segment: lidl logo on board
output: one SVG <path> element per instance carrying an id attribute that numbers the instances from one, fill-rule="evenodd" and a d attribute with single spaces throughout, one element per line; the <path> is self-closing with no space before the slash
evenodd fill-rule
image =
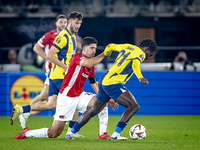
<path id="1" fill-rule="evenodd" d="M 10 100 L 13 105 L 15 104 L 19 104 L 20 106 L 24 106 L 30 104 L 30 103 L 33 99 L 34 98 L 38 95 L 39 95 L 43 88 L 44 82 L 39 77 L 32 75 L 24 75 L 17 79 L 13 84 L 10 91 Z M 35 112 L 32 114 L 36 113 L 38 112 Z"/>

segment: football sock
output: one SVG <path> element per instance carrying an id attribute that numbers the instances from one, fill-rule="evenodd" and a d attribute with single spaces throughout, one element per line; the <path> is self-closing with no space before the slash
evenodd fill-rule
<path id="1" fill-rule="evenodd" d="M 69 121 L 69 124 L 68 129 L 66 134 L 69 134 L 72 128 L 77 121 Z"/>
<path id="2" fill-rule="evenodd" d="M 98 114 L 99 120 L 99 126 L 100 124 L 99 131 L 99 135 L 101 135 L 105 133 L 107 129 L 108 117 L 108 107 L 106 107 Z"/>
<path id="3" fill-rule="evenodd" d="M 115 132 L 112 134 L 112 137 L 115 137 L 119 135 L 119 133 Z"/>
<path id="4" fill-rule="evenodd" d="M 25 134 L 26 138 L 32 137 L 43 138 L 49 138 L 48 135 L 48 128 L 41 128 L 43 129 L 31 130 L 27 131 Z"/>
<path id="5" fill-rule="evenodd" d="M 77 121 L 69 121 L 69 127 L 72 128 Z"/>
<path id="6" fill-rule="evenodd" d="M 118 125 L 116 127 L 115 132 L 120 134 L 123 129 L 124 129 L 127 124 L 124 122 L 118 122 Z"/>
<path id="7" fill-rule="evenodd" d="M 66 134 L 70 133 L 70 132 L 72 128 L 68 127 L 67 133 Z"/>
<path id="8" fill-rule="evenodd" d="M 82 126 L 77 122 L 76 123 L 72 129 L 71 132 L 75 134 L 77 133 L 75 132 L 78 132 Z"/>
<path id="9" fill-rule="evenodd" d="M 29 113 L 31 110 L 30 105 L 25 105 L 27 106 L 23 106 L 20 108 L 20 112 L 23 113 Z"/>
<path id="10" fill-rule="evenodd" d="M 31 115 L 32 111 L 31 111 L 27 113 L 22 114 L 25 116 L 27 122 L 28 117 Z"/>

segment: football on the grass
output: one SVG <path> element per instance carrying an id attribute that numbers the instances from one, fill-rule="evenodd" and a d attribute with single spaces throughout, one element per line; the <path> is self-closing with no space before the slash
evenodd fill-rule
<path id="1" fill-rule="evenodd" d="M 133 126 L 132 126 L 129 132 L 130 137 L 134 140 L 141 140 L 146 138 L 147 132 L 144 126 L 140 125 L 141 124 L 137 124 Z"/>

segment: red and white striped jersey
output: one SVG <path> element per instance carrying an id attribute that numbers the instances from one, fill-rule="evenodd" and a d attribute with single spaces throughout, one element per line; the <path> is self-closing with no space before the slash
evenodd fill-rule
<path id="1" fill-rule="evenodd" d="M 61 94 L 64 92 L 62 91 L 66 92 L 66 96 L 72 97 L 76 97 L 80 95 L 83 91 L 83 87 L 87 79 L 95 76 L 94 71 L 94 66 L 90 68 L 85 67 L 80 65 L 81 60 L 87 58 L 83 53 L 78 53 L 74 55 L 69 65 L 69 67 L 64 78 L 60 91 Z"/>
<path id="2" fill-rule="evenodd" d="M 56 31 L 57 30 L 53 30 L 49 32 L 48 32 L 41 37 L 38 41 L 39 44 L 42 48 L 43 46 L 45 50 L 45 54 L 47 54 L 52 46 L 53 44 L 54 39 L 55 39 L 58 34 Z M 45 72 L 47 75 L 50 70 L 52 66 L 52 64 L 50 62 L 46 61 L 45 66 Z"/>

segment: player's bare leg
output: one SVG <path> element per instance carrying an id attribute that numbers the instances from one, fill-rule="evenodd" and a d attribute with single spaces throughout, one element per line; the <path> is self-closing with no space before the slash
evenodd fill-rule
<path id="1" fill-rule="evenodd" d="M 45 84 L 43 88 L 43 89 L 40 94 L 35 97 L 31 102 L 30 104 L 33 104 L 39 101 L 44 101 L 48 99 L 48 95 L 49 85 Z"/>
<path id="2" fill-rule="evenodd" d="M 108 116 L 108 109 L 107 105 L 102 109 L 104 110 L 102 110 L 98 113 L 99 121 L 99 134 L 97 139 L 109 139 L 110 137 L 108 134 L 107 130 Z M 91 109 L 94 104 L 94 101 L 96 97 L 95 95 L 90 101 L 88 105 L 87 110 Z"/>
<path id="3" fill-rule="evenodd" d="M 44 101 L 48 99 L 48 95 L 49 85 L 45 84 L 43 88 L 43 89 L 40 94 L 35 97 L 31 102 L 30 105 L 38 102 Z M 23 129 L 26 128 L 26 123 L 28 119 L 29 115 L 30 117 L 31 112 L 26 112 L 28 113 L 23 113 L 19 115 L 20 125 Z"/>
<path id="4" fill-rule="evenodd" d="M 128 122 L 131 118 L 140 108 L 133 95 L 128 91 L 127 91 L 123 93 L 116 99 L 116 101 L 117 103 L 123 106 L 127 109 L 123 114 L 119 122 L 118 123 L 114 132 L 110 138 L 110 140 L 127 140 L 127 138 L 125 137 L 121 137 L 120 135 L 121 131 L 125 128 Z"/>
<path id="5" fill-rule="evenodd" d="M 72 121 L 77 121 L 79 112 L 77 111 L 76 110 L 73 116 Z"/>
<path id="6" fill-rule="evenodd" d="M 13 106 L 13 111 L 11 117 L 11 125 L 13 124 L 16 119 L 17 118 L 18 118 L 20 114 L 25 113 L 30 113 L 31 111 L 35 111 L 50 110 L 54 110 L 56 107 L 57 99 L 57 95 L 53 94 L 55 95 L 50 96 L 48 102 L 41 102 L 41 101 L 30 105 L 22 106 L 24 107 L 17 105 L 17 104 Z"/>
<path id="7" fill-rule="evenodd" d="M 56 107 L 57 99 L 57 95 L 53 94 L 55 95 L 50 96 L 48 101 L 46 102 L 38 102 L 30 105 L 31 107 L 31 111 L 35 111 L 50 110 L 54 110 Z"/>
<path id="8" fill-rule="evenodd" d="M 128 123 L 128 122 L 132 117 L 140 108 L 139 104 L 136 101 L 133 95 L 128 91 L 125 92 L 119 96 L 116 100 L 117 103 L 123 106 L 127 109 L 123 114 L 120 120 L 122 122 Z"/>
<path id="9" fill-rule="evenodd" d="M 65 126 L 66 122 L 67 121 L 62 121 L 54 120 L 52 126 L 48 131 L 48 134 L 49 138 L 54 138 L 60 135 L 62 132 Z"/>
<path id="10" fill-rule="evenodd" d="M 107 103 L 105 107 L 104 105 L 104 108 L 98 113 L 99 121 L 99 134 L 97 139 L 108 139 L 111 137 L 107 134 L 109 133 L 105 130 L 107 130 L 108 116 L 108 109 L 107 105 L 108 107 Z M 90 101 L 88 105 L 87 110 L 91 109 L 94 104 L 94 102 L 96 98 L 96 96 L 94 96 Z"/>

